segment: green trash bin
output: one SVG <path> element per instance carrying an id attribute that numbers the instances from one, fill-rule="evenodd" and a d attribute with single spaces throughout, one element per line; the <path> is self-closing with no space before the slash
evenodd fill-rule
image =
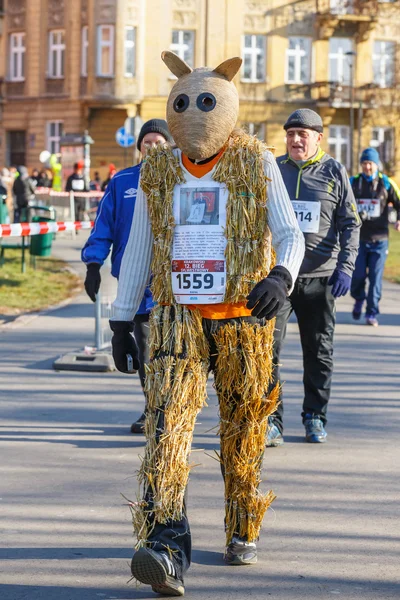
<path id="1" fill-rule="evenodd" d="M 54 233 L 45 233 L 47 234 L 32 235 L 30 239 L 30 252 L 31 256 L 46 257 L 51 256 L 52 242 L 54 237 Z M 30 222 L 52 222 L 56 219 L 48 217 L 33 216 Z"/>
<path id="2" fill-rule="evenodd" d="M 7 195 L 3 193 L 2 192 L 2 186 L 0 186 L 0 224 L 7 224 L 10 222 L 8 210 L 6 202 L 7 200 Z"/>

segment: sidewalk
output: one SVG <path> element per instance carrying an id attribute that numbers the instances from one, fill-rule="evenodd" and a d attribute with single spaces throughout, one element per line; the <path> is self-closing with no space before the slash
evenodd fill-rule
<path id="1" fill-rule="evenodd" d="M 400 528 L 399 524 L 400 388 L 399 364 L 400 312 L 400 287 L 386 283 L 379 329 L 351 324 L 349 298 L 339 301 L 335 353 L 336 366 L 326 445 L 305 445 L 300 417 L 302 392 L 300 348 L 296 324 L 291 324 L 284 352 L 285 400 L 285 446 L 265 451 L 263 490 L 272 487 L 278 497 L 266 517 L 259 545 L 259 564 L 245 569 L 223 566 L 223 489 L 218 463 L 208 456 L 219 445 L 214 431 L 208 431 L 217 424 L 216 396 L 209 383 L 210 400 L 196 427 L 193 459 L 200 464 L 192 473 L 188 499 L 193 541 L 193 564 L 186 578 L 188 600 L 241 600 L 245 599 L 316 600 L 340 596 L 346 600 L 394 600 L 400 597 L 399 556 Z M 0 449 L 1 453 L 0 490 L 1 539 L 0 600 L 121 600 L 156 598 L 149 587 L 127 584 L 134 540 L 128 507 L 120 494 L 135 499 L 136 475 L 143 449 L 143 437 L 129 434 L 129 426 L 142 410 L 143 399 L 138 378 L 115 373 L 102 374 L 55 372 L 50 367 L 57 356 L 93 343 L 94 307 L 83 292 L 70 305 L 0 332 L 0 358 L 1 402 Z M 58 239 L 55 244 L 56 251 L 83 273 L 78 254 L 85 237 L 80 233 L 75 241 Z"/>

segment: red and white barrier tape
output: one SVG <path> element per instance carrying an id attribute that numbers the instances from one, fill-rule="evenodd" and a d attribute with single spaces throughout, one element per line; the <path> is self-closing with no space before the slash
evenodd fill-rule
<path id="1" fill-rule="evenodd" d="M 94 221 L 77 221 L 71 222 L 48 222 L 26 223 L 18 223 L 6 225 L 7 224 L 0 224 L 0 238 L 5 237 L 16 237 L 36 235 L 66 231 L 90 229 L 94 226 Z"/>
<path id="2" fill-rule="evenodd" d="M 51 188 L 40 187 L 35 189 L 35 195 L 45 195 L 63 197 L 68 197 L 70 194 L 70 192 L 60 191 L 56 191 Z M 105 192 L 92 190 L 88 192 L 83 192 L 75 191 L 73 192 L 74 196 L 85 197 L 94 197 L 101 198 Z"/>

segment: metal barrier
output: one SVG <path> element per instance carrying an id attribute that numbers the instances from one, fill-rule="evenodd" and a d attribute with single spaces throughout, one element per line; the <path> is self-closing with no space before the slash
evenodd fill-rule
<path id="1" fill-rule="evenodd" d="M 95 306 L 95 346 L 97 350 L 103 350 L 110 347 L 112 334 L 109 324 L 109 320 L 112 315 L 112 305 L 116 296 L 118 284 L 116 278 L 111 275 L 111 262 L 108 257 L 101 270 L 101 284 L 99 293 L 97 294 Z"/>
<path id="2" fill-rule="evenodd" d="M 54 191 L 50 188 L 36 188 L 35 193 L 36 199 L 35 203 L 41 202 L 46 206 L 50 206 L 54 207 L 57 213 L 57 218 L 61 221 L 94 220 L 99 202 L 103 196 L 104 192 L 95 191 L 75 193 L 73 191 L 69 192 L 58 192 Z M 76 206 L 82 209 L 82 215 L 77 214 Z"/>

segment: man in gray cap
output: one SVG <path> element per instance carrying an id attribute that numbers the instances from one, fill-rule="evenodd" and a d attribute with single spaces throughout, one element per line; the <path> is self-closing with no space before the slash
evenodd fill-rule
<path id="1" fill-rule="evenodd" d="M 277 315 L 275 333 L 273 386 L 279 381 L 280 352 L 286 332 L 287 322 L 293 310 L 297 317 L 303 353 L 304 382 L 304 397 L 302 417 L 308 443 L 325 443 L 327 436 L 325 429 L 327 409 L 330 394 L 333 365 L 333 339 L 335 323 L 335 299 L 348 293 L 358 251 L 360 222 L 352 189 L 344 166 L 325 153 L 319 146 L 323 135 L 323 122 L 317 113 L 309 109 L 299 109 L 291 114 L 284 126 L 286 132 L 287 154 L 278 158 L 277 162 L 306 242 L 306 252 L 293 292 Z M 283 444 L 283 401 L 271 419 L 266 446 L 277 446 Z"/>

